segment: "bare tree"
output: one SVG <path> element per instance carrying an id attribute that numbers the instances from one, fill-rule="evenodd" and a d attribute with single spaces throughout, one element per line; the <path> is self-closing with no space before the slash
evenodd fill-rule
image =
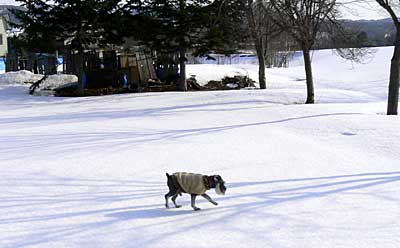
<path id="1" fill-rule="evenodd" d="M 388 12 L 391 17 L 396 28 L 396 33 L 393 56 L 391 60 L 390 77 L 389 83 L 388 96 L 387 115 L 397 115 L 398 108 L 399 94 L 400 67 L 400 22 L 394 10 L 395 1 L 385 0 L 376 0 L 378 4 L 382 7 Z"/>
<path id="2" fill-rule="evenodd" d="M 314 103 L 314 88 L 311 62 L 310 51 L 313 46 L 322 25 L 327 22 L 334 21 L 337 13 L 335 0 L 270 0 L 271 6 L 276 15 L 273 15 L 275 23 L 281 27 L 281 29 L 290 34 L 297 43 L 303 52 L 305 68 L 307 89 L 307 98 L 306 103 L 309 104 Z"/>
<path id="3" fill-rule="evenodd" d="M 276 36 L 280 33 L 280 28 L 273 22 L 271 18 L 272 12 L 269 4 L 265 4 L 265 0 L 245 0 L 246 11 L 246 15 L 250 36 L 254 45 L 256 52 L 258 60 L 259 66 L 259 82 L 261 90 L 266 88 L 265 63 L 266 55 L 268 48 L 268 44 L 271 39 Z"/>

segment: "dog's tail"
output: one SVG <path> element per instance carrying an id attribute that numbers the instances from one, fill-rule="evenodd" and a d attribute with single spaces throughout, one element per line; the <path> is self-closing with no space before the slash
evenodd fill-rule
<path id="1" fill-rule="evenodd" d="M 167 173 L 166 172 L 167 182 L 168 186 L 171 182 L 172 184 L 172 179 L 171 175 L 170 175 Z"/>
<path id="2" fill-rule="evenodd" d="M 167 183 L 168 187 L 173 188 L 171 187 L 178 189 L 176 188 L 180 188 L 180 187 L 177 181 L 175 180 L 177 179 L 174 180 L 173 176 L 172 176 L 167 173 L 166 172 L 167 179 Z M 179 195 L 183 195 L 182 194 L 179 190 Z"/>

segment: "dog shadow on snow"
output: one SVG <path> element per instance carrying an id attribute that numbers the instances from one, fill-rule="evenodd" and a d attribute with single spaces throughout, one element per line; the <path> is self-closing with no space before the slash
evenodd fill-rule
<path id="1" fill-rule="evenodd" d="M 258 218 L 280 218 L 267 209 L 272 206 L 289 204 L 315 198 L 321 198 L 341 194 L 361 194 L 376 197 L 380 200 L 398 202 L 396 196 L 391 197 L 388 192 L 384 194 L 376 193 L 373 189 L 378 186 L 395 189 L 394 185 L 400 186 L 400 171 L 393 172 L 367 173 L 306 178 L 294 178 L 266 181 L 231 182 L 227 179 L 227 195 L 214 198 L 220 206 L 213 206 L 203 199 L 199 198 L 198 205 L 203 210 L 194 212 L 190 206 L 190 197 L 186 194 L 177 199 L 184 207 L 177 209 L 165 209 L 164 202 L 164 195 L 168 190 L 165 182 L 148 182 L 121 180 L 88 180 L 66 179 L 41 180 L 25 178 L 15 182 L 16 187 L 43 187 L 43 193 L 38 195 L 4 195 L 0 197 L 0 211 L 13 213 L 34 207 L 38 213 L 5 216 L 0 219 L 0 225 L 20 225 L 48 222 L 48 226 L 27 232 L 20 233 L 16 232 L 7 237 L 0 235 L 0 243 L 5 244 L 1 247 L 24 247 L 32 245 L 44 245 L 50 242 L 62 241 L 67 238 L 73 239 L 86 232 L 94 233 L 100 237 L 107 234 L 110 229 L 118 228 L 119 224 L 126 223 L 134 224 L 135 228 L 139 232 L 149 232 L 153 234 L 136 241 L 139 247 L 151 247 L 154 243 L 180 233 L 203 228 L 212 228 L 214 224 L 227 223 L 246 213 L 257 213 Z M 87 218 L 89 221 L 79 221 L 73 224 L 65 224 L 68 219 Z M 45 192 L 57 189 L 57 194 Z M 162 227 L 160 231 L 154 231 L 154 227 Z M 51 211 L 66 208 L 63 212 Z M 244 230 L 231 228 L 232 232 Z M 6 184 L 10 191 L 12 185 Z M 180 222 L 179 226 L 171 224 Z M 84 207 L 75 207 L 79 204 Z"/>
<path id="2" fill-rule="evenodd" d="M 235 210 L 241 211 L 245 209 L 250 209 L 278 204 L 282 204 L 286 202 L 306 200 L 312 198 L 318 198 L 336 194 L 351 192 L 356 194 L 357 190 L 361 190 L 387 184 L 397 183 L 400 182 L 400 171 L 396 172 L 366 173 L 308 178 L 300 178 L 265 181 L 233 182 L 227 184 L 227 195 L 218 197 L 217 202 L 223 203 L 218 206 L 214 207 L 204 200 L 200 200 L 200 204 L 204 207 L 201 212 L 220 209 Z M 109 216 L 123 219 L 138 218 L 154 218 L 172 216 L 187 215 L 195 212 L 190 207 L 190 203 L 188 195 L 184 194 L 184 197 L 178 197 L 178 201 L 183 203 L 183 208 L 177 209 L 171 206 L 171 209 L 165 209 L 164 204 L 156 204 L 155 208 L 140 210 L 135 210 L 110 214 Z M 255 193 L 240 193 L 242 189 L 249 187 L 255 187 L 255 189 L 250 188 L 245 191 L 250 191 Z M 378 197 L 388 200 L 398 201 L 398 199 L 392 199 L 374 194 L 373 196 Z M 227 202 L 239 200 L 246 199 L 237 203 L 229 203 Z M 164 200 L 161 194 L 160 201 Z M 239 193 L 229 193 L 233 191 Z M 271 188 L 275 188 L 272 190 L 267 190 Z"/>
<path id="3" fill-rule="evenodd" d="M 150 237 L 140 241 L 141 247 L 151 247 L 154 243 L 166 238 L 180 233 L 209 227 L 212 228 L 214 224 L 227 223 L 244 214 L 249 213 L 253 214 L 256 213 L 259 218 L 287 218 L 284 216 L 275 215 L 271 210 L 265 211 L 270 207 L 276 205 L 283 205 L 315 198 L 321 198 L 339 194 L 361 194 L 376 197 L 380 200 L 396 202 L 400 200 L 384 195 L 378 194 L 372 190 L 366 190 L 379 186 L 389 186 L 396 183 L 400 188 L 400 171 L 393 172 L 371 173 L 366 173 L 320 177 L 288 179 L 265 181 L 232 182 L 227 184 L 227 194 L 215 199 L 219 204 L 219 206 L 213 206 L 205 201 L 199 201 L 199 205 L 203 209 L 200 211 L 193 211 L 190 207 L 189 197 L 179 197 L 178 200 L 184 207 L 180 209 L 166 209 L 157 204 L 154 208 L 142 209 L 134 209 L 112 213 L 106 216 L 114 218 L 118 221 L 126 221 L 144 218 L 151 218 L 156 225 L 169 225 L 168 223 L 180 222 L 179 227 L 167 228 L 162 234 L 155 233 Z M 243 232 L 240 228 L 235 229 L 232 225 L 230 229 L 233 232 Z M 160 195 L 160 201 L 163 201 L 163 195 Z M 150 227 L 145 225 L 145 229 Z"/>
<path id="4" fill-rule="evenodd" d="M 106 215 L 106 217 L 110 217 L 122 220 L 139 219 L 150 219 L 168 217 L 178 216 L 189 215 L 193 213 L 193 209 L 166 209 L 164 205 L 162 204 L 156 204 L 154 208 L 141 209 L 133 210 L 122 211 L 109 214 Z"/>
<path id="5" fill-rule="evenodd" d="M 351 192 L 357 193 L 357 190 L 361 190 L 381 185 L 396 183 L 400 182 L 400 171 L 398 172 L 367 173 L 321 177 L 288 179 L 265 181 L 234 182 L 226 184 L 228 187 L 226 196 L 220 196 L 216 201 L 221 203 L 220 206 L 214 207 L 204 200 L 200 204 L 205 208 L 201 212 L 221 209 L 232 210 L 232 212 L 259 208 L 294 201 L 299 201 L 314 198 L 318 198 L 336 194 Z M 178 200 L 183 203 L 185 209 L 166 208 L 157 204 L 157 208 L 115 213 L 108 216 L 125 219 L 134 218 L 154 218 L 170 216 L 188 215 L 194 212 L 190 207 L 190 202 L 179 197 Z M 255 193 L 240 193 L 241 189 L 244 189 L 248 187 L 255 187 L 255 189 L 250 189 L 245 191 L 252 191 Z M 376 197 L 380 197 L 386 200 L 398 201 L 400 199 L 392 199 L 384 196 L 374 195 Z M 231 201 L 239 202 L 237 200 L 241 203 L 228 203 Z M 270 186 L 275 189 L 269 190 Z M 238 194 L 229 193 L 233 191 Z M 161 195 L 159 200 L 163 200 Z M 369 194 L 364 192 L 362 194 Z"/>

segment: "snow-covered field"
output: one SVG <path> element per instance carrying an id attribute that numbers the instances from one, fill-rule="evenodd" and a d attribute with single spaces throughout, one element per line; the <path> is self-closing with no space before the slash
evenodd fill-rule
<path id="1" fill-rule="evenodd" d="M 115 95 L 101 97 L 63 98 L 28 96 L 26 85 L 5 80 L 5 74 L 0 75 L 0 217 L 0 247 L 201 247 L 274 247 L 309 247 L 394 248 L 400 246 L 400 121 L 399 116 L 385 116 L 389 65 L 392 51 L 391 47 L 377 49 L 374 57 L 362 64 L 352 64 L 334 56 L 331 51 L 314 52 L 313 59 L 317 105 L 298 104 L 305 100 L 305 79 L 300 57 L 296 57 L 291 68 L 271 69 L 267 71 L 269 89 L 215 92 L 159 93 Z M 214 206 L 200 197 L 196 204 L 203 209 L 195 213 L 190 206 L 190 198 L 187 194 L 177 199 L 184 206 L 180 209 L 164 209 L 164 195 L 167 191 L 165 172 L 182 171 L 221 175 L 227 183 L 228 190 L 225 196 L 209 193 L 220 205 Z M 227 74 L 244 73 L 256 79 L 257 66 L 247 64 L 230 66 L 200 65 L 188 66 L 188 75 L 196 73 L 198 80 L 215 79 Z"/>

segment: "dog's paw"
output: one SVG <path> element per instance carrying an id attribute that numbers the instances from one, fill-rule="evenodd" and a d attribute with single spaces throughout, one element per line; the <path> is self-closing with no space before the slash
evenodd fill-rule
<path id="1" fill-rule="evenodd" d="M 176 208 L 181 208 L 183 206 L 181 205 L 175 205 Z"/>
<path id="2" fill-rule="evenodd" d="M 168 209 L 169 209 L 169 205 L 167 204 L 164 206 Z"/>
<path id="3" fill-rule="evenodd" d="M 216 202 L 212 202 L 212 204 L 217 205 L 219 204 Z"/>
<path id="4" fill-rule="evenodd" d="M 197 207 L 196 207 L 195 206 L 194 211 L 198 211 L 202 209 Z"/>

